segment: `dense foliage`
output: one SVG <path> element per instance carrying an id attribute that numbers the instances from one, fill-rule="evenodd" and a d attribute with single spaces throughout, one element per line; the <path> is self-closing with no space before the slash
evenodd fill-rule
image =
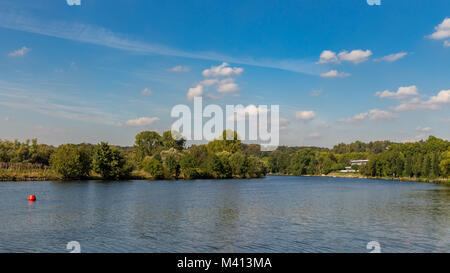
<path id="1" fill-rule="evenodd" d="M 72 144 L 60 145 L 51 156 L 50 161 L 53 170 L 64 178 L 66 179 L 75 178 L 81 178 L 89 176 L 90 171 L 91 167 L 91 160 L 88 152 L 80 147 Z"/>
<path id="2" fill-rule="evenodd" d="M 5 166 L 15 166 L 19 164 L 38 166 L 50 166 L 53 171 L 64 178 L 80 178 L 96 176 L 106 179 L 122 179 L 132 176 L 136 172 L 150 178 L 159 179 L 234 178 L 244 178 L 261 177 L 267 173 L 295 175 L 319 175 L 332 173 L 342 170 L 354 159 L 369 159 L 368 164 L 360 166 L 351 166 L 362 175 L 373 177 L 403 177 L 433 179 L 450 177 L 450 145 L 448 141 L 431 136 L 428 140 L 411 143 L 395 143 L 388 141 L 380 141 L 364 143 L 358 141 L 350 144 L 339 144 L 330 149 L 315 147 L 291 147 L 281 146 L 273 152 L 261 151 L 260 146 L 255 144 L 242 144 L 235 132 L 224 131 L 220 138 L 203 145 L 193 145 L 187 148 L 184 139 L 172 135 L 170 131 L 162 134 L 152 131 L 145 131 L 136 135 L 134 147 L 119 147 L 101 143 L 97 145 L 85 144 L 76 145 L 70 144 L 54 147 L 38 143 L 35 139 L 23 143 L 16 141 L 0 141 L 0 162 Z"/>
<path id="3" fill-rule="evenodd" d="M 293 149 L 290 147 L 280 147 L 275 151 L 262 155 L 263 159 L 268 162 L 269 171 L 272 173 L 298 175 L 316 175 L 327 174 L 341 170 L 350 165 L 350 160 L 363 159 L 367 159 L 370 161 L 365 165 L 352 167 L 359 170 L 362 175 L 373 177 L 401 177 L 433 179 L 441 177 L 449 177 L 450 173 L 450 142 L 431 136 L 427 141 L 421 141 L 413 143 L 394 143 L 387 141 L 379 141 L 366 144 L 358 141 L 350 144 L 339 144 L 329 150 L 305 147 Z"/>

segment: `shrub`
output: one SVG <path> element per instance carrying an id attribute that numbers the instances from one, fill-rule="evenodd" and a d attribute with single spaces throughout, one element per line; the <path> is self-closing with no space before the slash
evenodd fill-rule
<path id="1" fill-rule="evenodd" d="M 75 145 L 72 144 L 60 145 L 52 155 L 50 159 L 50 164 L 52 169 L 61 176 L 66 179 L 75 178 L 81 178 L 89 176 L 91 168 L 91 160 L 89 156 L 86 152 Z"/>

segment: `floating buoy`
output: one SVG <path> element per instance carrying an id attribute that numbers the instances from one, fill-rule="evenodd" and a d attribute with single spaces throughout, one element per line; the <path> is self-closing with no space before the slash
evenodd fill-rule
<path id="1" fill-rule="evenodd" d="M 34 195 L 29 195 L 28 200 L 31 201 L 36 201 L 36 196 Z"/>

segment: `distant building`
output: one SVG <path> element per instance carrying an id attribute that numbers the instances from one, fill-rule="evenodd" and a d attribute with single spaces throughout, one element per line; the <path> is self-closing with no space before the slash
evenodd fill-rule
<path id="1" fill-rule="evenodd" d="M 350 163 L 352 165 L 357 165 L 359 166 L 367 164 L 369 160 L 351 160 Z"/>
<path id="2" fill-rule="evenodd" d="M 345 167 L 345 169 L 340 171 L 340 173 L 353 173 L 358 171 L 355 170 L 351 168 L 353 167 L 348 166 L 350 167 Z"/>

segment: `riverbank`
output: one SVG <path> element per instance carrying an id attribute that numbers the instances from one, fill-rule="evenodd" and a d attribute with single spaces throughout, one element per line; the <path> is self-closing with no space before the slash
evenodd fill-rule
<path id="1" fill-rule="evenodd" d="M 334 177 L 349 178 L 368 179 L 387 180 L 391 181 L 410 182 L 421 182 L 426 183 L 441 184 L 450 185 L 450 179 L 442 178 L 432 179 L 404 177 L 370 177 L 364 176 L 358 173 L 328 173 L 330 174 L 314 175 L 302 175 L 308 177 L 308 176 L 315 177 Z M 293 175 L 285 174 L 280 174 L 274 173 L 276 174 L 268 174 L 271 175 L 287 176 L 291 176 Z"/>
<path id="2" fill-rule="evenodd" d="M 28 181 L 32 182 L 45 181 L 65 181 L 62 177 L 50 169 L 16 170 L 0 169 L 0 182 L 21 181 Z M 385 180 L 405 182 L 422 182 L 429 183 L 450 185 L 450 179 L 441 178 L 435 179 L 414 178 L 406 177 L 367 177 L 357 173 L 328 173 L 330 174 L 314 175 L 305 175 L 303 176 L 322 177 L 335 177 L 348 178 L 371 179 Z M 129 177 L 121 180 L 146 180 L 150 181 L 155 180 L 173 180 L 171 179 L 156 179 L 146 172 L 142 170 L 134 170 Z M 102 180 L 101 176 L 92 172 L 91 175 L 80 180 Z M 288 174 L 280 174 L 274 173 L 268 175 L 292 176 Z M 184 180 L 182 177 L 177 180 Z"/>
<path id="3" fill-rule="evenodd" d="M 50 169 L 17 170 L 0 169 L 0 182 L 12 182 L 16 181 L 25 182 L 53 181 L 57 181 L 76 180 L 80 181 L 89 180 L 102 180 L 102 177 L 98 174 L 91 172 L 90 176 L 78 179 L 65 179 L 60 175 Z M 167 179 L 163 178 L 159 179 L 156 179 L 147 172 L 140 170 L 133 170 L 130 175 L 131 176 L 121 179 L 121 181 L 130 180 L 145 180 L 149 181 L 160 180 L 165 180 L 169 181 L 174 180 L 189 180 L 186 178 L 180 177 L 171 179 Z M 245 179 L 260 178 L 262 177 L 234 177 L 231 179 Z M 206 179 L 220 179 L 218 178 L 212 178 L 210 177 Z"/>

